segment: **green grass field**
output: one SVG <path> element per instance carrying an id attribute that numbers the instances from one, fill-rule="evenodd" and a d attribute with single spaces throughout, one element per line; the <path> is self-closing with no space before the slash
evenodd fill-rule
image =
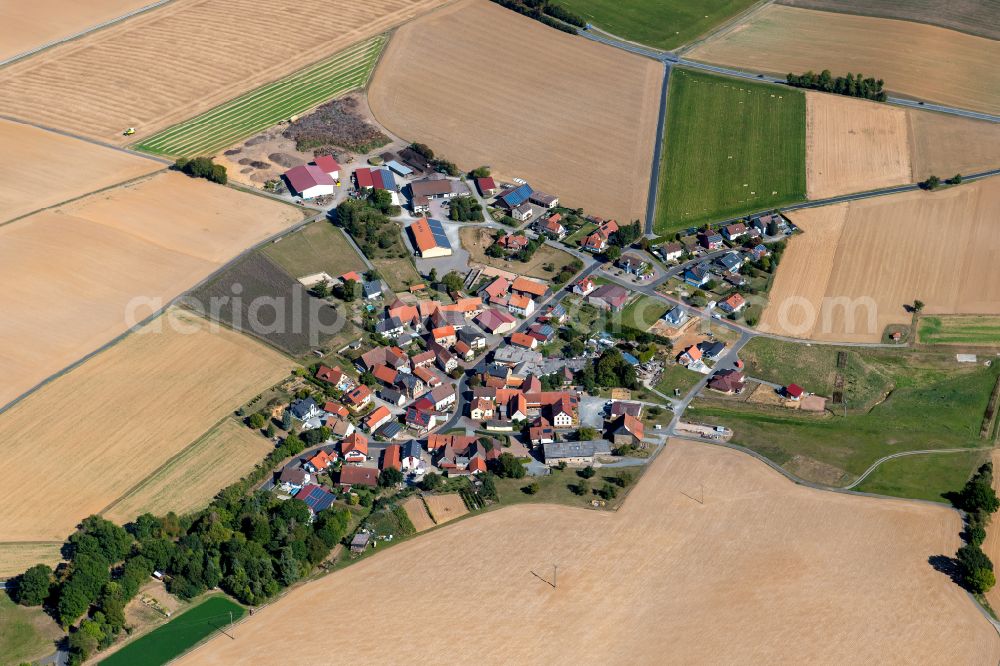
<path id="1" fill-rule="evenodd" d="M 595 26 L 619 37 L 669 51 L 695 39 L 753 4 L 754 0 L 703 0 L 697 3 L 681 0 L 635 0 L 625 3 L 608 0 L 563 0 L 561 4 L 580 15 Z"/>
<path id="2" fill-rule="evenodd" d="M 656 389 L 669 397 L 674 397 L 674 388 L 680 389 L 682 396 L 687 394 L 703 376 L 696 372 L 689 370 L 683 366 L 676 364 L 671 364 L 665 366 L 659 382 L 656 385 Z"/>
<path id="3" fill-rule="evenodd" d="M 962 315 L 964 316 L 931 316 L 921 317 L 918 326 L 918 339 L 921 344 L 944 344 L 993 345 L 1000 345 L 1000 317 L 995 316 Z"/>
<path id="4" fill-rule="evenodd" d="M 670 308 L 669 304 L 662 300 L 649 295 L 641 295 L 626 306 L 621 314 L 621 320 L 623 325 L 640 330 L 645 331 L 666 314 Z"/>
<path id="5" fill-rule="evenodd" d="M 909 497 L 941 502 L 948 502 L 942 495 L 946 492 L 959 490 L 969 478 L 974 470 L 985 461 L 988 455 L 988 451 L 971 451 L 965 452 L 915 455 L 889 460 L 883 463 L 860 485 L 855 490 L 885 495 Z"/>
<path id="6" fill-rule="evenodd" d="M 177 157 L 189 157 L 207 155 L 322 103 L 366 84 L 386 40 L 384 34 L 366 40 L 290 76 L 248 92 L 203 114 L 167 129 L 138 143 L 135 147 L 146 152 Z"/>
<path id="7" fill-rule="evenodd" d="M 962 367 L 946 362 L 946 355 L 866 350 L 862 357 L 848 361 L 860 386 L 881 387 L 885 400 L 876 400 L 868 410 L 850 409 L 845 417 L 837 404 L 820 416 L 779 408 L 716 399 L 697 399 L 689 416 L 699 421 L 730 426 L 734 431 L 733 441 L 769 458 L 805 479 L 841 486 L 854 480 L 878 458 L 901 451 L 925 449 L 978 448 L 990 445 L 979 437 L 980 427 L 997 373 L 997 367 Z M 922 471 L 911 471 L 906 465 L 895 475 L 892 466 L 875 479 L 887 493 L 906 497 L 924 497 L 937 491 L 927 489 L 948 488 L 957 474 L 952 463 L 926 462 Z M 793 347 L 800 347 L 805 358 L 785 364 L 786 368 L 825 362 L 812 348 L 785 343 L 785 358 L 796 355 Z M 818 386 L 827 371 L 821 367 L 814 376 Z M 747 371 L 752 377 L 760 375 L 750 363 Z M 921 465 L 911 461 L 910 468 Z"/>
<path id="8" fill-rule="evenodd" d="M 805 199 L 805 98 L 802 92 L 778 86 L 717 76 L 676 68 L 671 75 L 655 228 L 656 233 L 664 234 Z"/>
<path id="9" fill-rule="evenodd" d="M 45 657 L 55 651 L 55 641 L 61 634 L 54 621 L 47 617 L 40 607 L 26 608 L 15 604 L 4 592 L 0 592 L 0 664 L 17 664 Z"/>
<path id="10" fill-rule="evenodd" d="M 262 252 L 295 278 L 324 271 L 335 278 L 349 271 L 355 271 L 362 274 L 368 270 L 365 263 L 351 245 L 342 230 L 325 221 L 317 221 L 262 249 Z"/>
<path id="11" fill-rule="evenodd" d="M 234 622 L 246 614 L 246 609 L 227 597 L 221 596 L 213 596 L 175 617 L 165 624 L 135 640 L 99 663 L 105 666 L 160 666 L 175 658 L 207 637 L 221 630 L 226 629 L 231 617 Z"/>

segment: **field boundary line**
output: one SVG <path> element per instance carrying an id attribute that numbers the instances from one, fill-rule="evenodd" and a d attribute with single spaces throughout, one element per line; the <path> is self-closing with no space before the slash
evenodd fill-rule
<path id="1" fill-rule="evenodd" d="M 275 240 L 296 231 L 307 224 L 318 219 L 319 215 L 313 215 L 291 225 L 241 252 L 197 283 L 175 297 L 145 318 L 92 351 L 87 353 L 69 365 L 47 377 L 0 407 L 0 416 L 43 387 L 74 370 L 90 359 L 111 348 L 160 316 L 173 306 L 181 306 L 186 297 L 223 273 L 235 264 Z M 300 208 L 284 200 L 275 198 L 296 209 Z M 291 358 L 283 351 L 284 356 Z"/>
<path id="2" fill-rule="evenodd" d="M 358 75 L 374 57 L 375 48 L 381 49 L 385 42 L 380 35 L 341 51 L 320 62 L 298 71 L 292 75 L 245 93 L 199 115 L 190 118 L 136 144 L 151 152 L 158 152 L 160 146 L 181 143 L 174 147 L 185 148 L 197 139 L 227 132 L 243 132 L 223 126 L 228 122 L 255 120 L 263 116 L 278 115 L 283 117 L 286 113 L 277 114 L 275 107 L 292 104 L 299 109 L 298 100 L 312 98 L 315 90 L 325 95 L 325 89 L 331 86 L 339 90 L 342 83 L 350 83 L 354 76 Z"/>
<path id="3" fill-rule="evenodd" d="M 90 137 L 9 115 L 5 114 L 0 114 L 1 119 L 42 130 L 116 151 L 123 152 L 132 156 L 154 161 L 168 166 L 174 164 L 171 160 L 152 154 L 135 150 L 129 147 L 118 146 Z"/>
<path id="4" fill-rule="evenodd" d="M 157 2 L 138 8 L 127 13 L 100 23 L 68 36 L 48 42 L 42 45 L 0 61 L 0 68 L 32 56 L 40 52 L 70 41 L 78 39 L 92 33 L 119 23 L 139 14 L 145 13 L 173 1 L 171 0 L 158 0 Z"/>
<path id="5" fill-rule="evenodd" d="M 145 486 L 159 473 L 170 470 L 178 460 L 201 443 L 213 432 L 232 416 L 226 415 L 211 426 L 194 440 L 179 451 L 145 477 L 126 490 L 121 495 L 96 513 L 102 516 L 112 510 L 120 503 L 139 492 Z"/>
<path id="6" fill-rule="evenodd" d="M 696 47 L 711 40 L 724 36 L 733 30 L 769 5 L 774 4 L 775 0 L 761 0 L 740 12 L 722 23 L 701 34 L 691 41 L 674 49 L 673 53 L 679 56 Z"/>
<path id="7" fill-rule="evenodd" d="M 121 188 L 169 171 L 169 168 L 165 167 L 155 171 L 145 174 L 117 183 L 106 186 L 90 192 L 47 206 L 43 207 L 4 221 L 0 221 L 0 227 L 14 223 L 44 211 L 55 209 L 103 192 L 110 190 Z"/>
<path id="8" fill-rule="evenodd" d="M 133 144 L 132 148 L 155 155 L 187 155 L 215 150 L 277 123 L 287 116 L 305 113 L 330 100 L 366 86 L 388 41 L 388 32 L 382 32 L 355 43 L 280 78 L 229 99 L 202 113 L 179 122 Z"/>

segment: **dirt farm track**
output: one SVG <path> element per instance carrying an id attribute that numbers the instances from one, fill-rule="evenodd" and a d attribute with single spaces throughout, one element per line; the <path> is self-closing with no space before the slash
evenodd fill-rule
<path id="1" fill-rule="evenodd" d="M 564 204 L 604 217 L 632 220 L 644 215 L 663 69 L 660 63 L 562 33 L 485 0 L 461 0 L 401 27 L 390 41 L 370 85 L 368 99 L 375 118 L 400 138 L 423 142 L 465 170 L 486 164 L 501 178 L 523 177 L 536 189 L 556 194 Z"/>
<path id="2" fill-rule="evenodd" d="M 350 0 L 275 0 L 264 7 L 252 0 L 175 0 L 166 5 L 68 43 L 63 44 L 0 70 L 0 113 L 122 144 L 134 142 L 170 125 L 192 117 L 261 84 L 273 81 L 368 37 L 378 34 L 441 4 L 443 0 L 377 0 L 361 3 Z M 126 126 L 138 129 L 133 137 L 121 136 Z"/>
<path id="3" fill-rule="evenodd" d="M 491 608 L 489 627 L 473 640 L 454 641 L 428 629 L 418 641 L 385 640 L 385 628 L 376 622 L 359 624 L 338 648 L 337 659 L 345 663 L 436 662 L 446 652 L 448 661 L 488 663 L 910 663 L 995 664 L 1000 654 L 1000 636 L 965 593 L 928 563 L 929 558 L 958 548 L 959 516 L 944 507 L 835 494 L 795 486 L 759 461 L 724 448 L 672 441 L 616 514 L 549 505 L 518 505 L 445 526 L 295 590 L 235 628 L 235 640 L 220 635 L 179 662 L 202 665 L 256 662 L 280 653 L 288 664 L 314 663 L 314 656 L 296 648 L 315 635 L 316 625 L 302 620 L 302 608 L 323 617 L 351 598 L 353 612 L 369 618 L 391 607 L 402 617 L 474 617 Z M 445 563 L 462 569 L 462 594 L 441 594 L 439 566 L 413 567 L 414 562 Z M 554 564 L 558 564 L 557 588 L 550 587 Z"/>

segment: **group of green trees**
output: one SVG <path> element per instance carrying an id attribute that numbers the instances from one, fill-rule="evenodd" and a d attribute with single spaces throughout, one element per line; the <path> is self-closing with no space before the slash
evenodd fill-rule
<path id="1" fill-rule="evenodd" d="M 460 221 L 464 222 L 468 221 L 483 222 L 484 218 L 482 207 L 474 197 L 470 196 L 461 196 L 450 199 L 449 206 L 449 218 L 454 221 Z"/>
<path id="2" fill-rule="evenodd" d="M 982 551 L 981 546 L 986 536 L 986 528 L 992 516 L 1000 506 L 1000 500 L 993 489 L 993 472 L 992 463 L 988 462 L 980 467 L 959 493 L 952 498 L 954 505 L 966 513 L 966 544 L 959 549 L 956 556 L 963 582 L 973 592 L 982 594 L 991 589 L 996 582 L 993 564 L 989 557 Z"/>
<path id="3" fill-rule="evenodd" d="M 553 28 L 572 34 L 577 34 L 577 29 L 586 27 L 586 21 L 580 16 L 555 3 L 545 0 L 493 0 L 497 4 L 539 21 Z"/>
<path id="4" fill-rule="evenodd" d="M 634 367 L 627 362 L 617 348 L 610 348 L 602 353 L 595 364 L 584 366 L 577 374 L 577 381 L 587 393 L 595 394 L 599 388 L 622 387 L 620 388 L 634 389 L 638 387 L 638 381 Z"/>
<path id="5" fill-rule="evenodd" d="M 833 77 L 829 70 L 824 70 L 819 74 L 809 71 L 802 75 L 788 74 L 786 78 L 788 84 L 795 87 L 805 88 L 882 102 L 887 99 L 887 94 L 883 91 L 884 80 L 871 77 L 865 78 L 860 72 L 856 75 L 849 73 L 845 76 Z"/>
<path id="6" fill-rule="evenodd" d="M 44 605 L 63 627 L 70 628 L 69 642 L 72 664 L 80 663 L 96 651 L 111 645 L 122 631 L 128 629 L 123 610 L 155 569 L 166 574 L 167 591 L 187 600 L 217 586 L 245 604 L 258 604 L 307 573 L 328 555 L 331 548 L 345 536 L 351 516 L 346 509 L 326 509 L 311 522 L 309 508 L 299 500 L 280 501 L 266 491 L 246 494 L 286 458 L 302 452 L 305 442 L 292 434 L 244 479 L 225 489 L 204 510 L 182 518 L 170 513 L 160 518 L 146 513 L 123 528 L 98 516 L 87 517 L 63 547 L 69 563 L 55 572 L 45 564 L 34 565 L 14 580 L 10 596 L 24 606 Z"/>
<path id="7" fill-rule="evenodd" d="M 343 228 L 350 234 L 367 257 L 407 257 L 407 252 L 402 246 L 398 228 L 380 207 L 380 203 L 369 199 L 352 199 L 348 198 L 338 205 L 334 214 L 334 223 Z"/>
<path id="8" fill-rule="evenodd" d="M 461 173 L 457 166 L 452 162 L 441 157 L 437 157 L 432 149 L 425 144 L 421 143 L 411 143 L 410 148 L 425 158 L 436 171 L 447 174 L 452 177 L 458 177 Z"/>
<path id="9" fill-rule="evenodd" d="M 935 175 L 931 175 L 926 180 L 918 182 L 918 186 L 922 189 L 927 190 L 934 190 L 941 186 L 941 179 Z M 948 185 L 960 185 L 963 179 L 961 174 L 956 174 L 950 178 L 945 179 L 944 183 Z"/>
<path id="10" fill-rule="evenodd" d="M 211 157 L 197 157 L 192 159 L 184 158 L 178 158 L 173 167 L 191 177 L 202 178 L 221 184 L 225 185 L 228 181 L 227 171 L 225 166 L 214 163 Z"/>

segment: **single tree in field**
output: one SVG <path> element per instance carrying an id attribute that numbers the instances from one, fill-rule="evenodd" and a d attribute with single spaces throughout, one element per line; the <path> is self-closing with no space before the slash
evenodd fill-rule
<path id="1" fill-rule="evenodd" d="M 924 309 L 924 302 L 918 299 L 913 301 L 913 310 L 918 313 Z"/>

